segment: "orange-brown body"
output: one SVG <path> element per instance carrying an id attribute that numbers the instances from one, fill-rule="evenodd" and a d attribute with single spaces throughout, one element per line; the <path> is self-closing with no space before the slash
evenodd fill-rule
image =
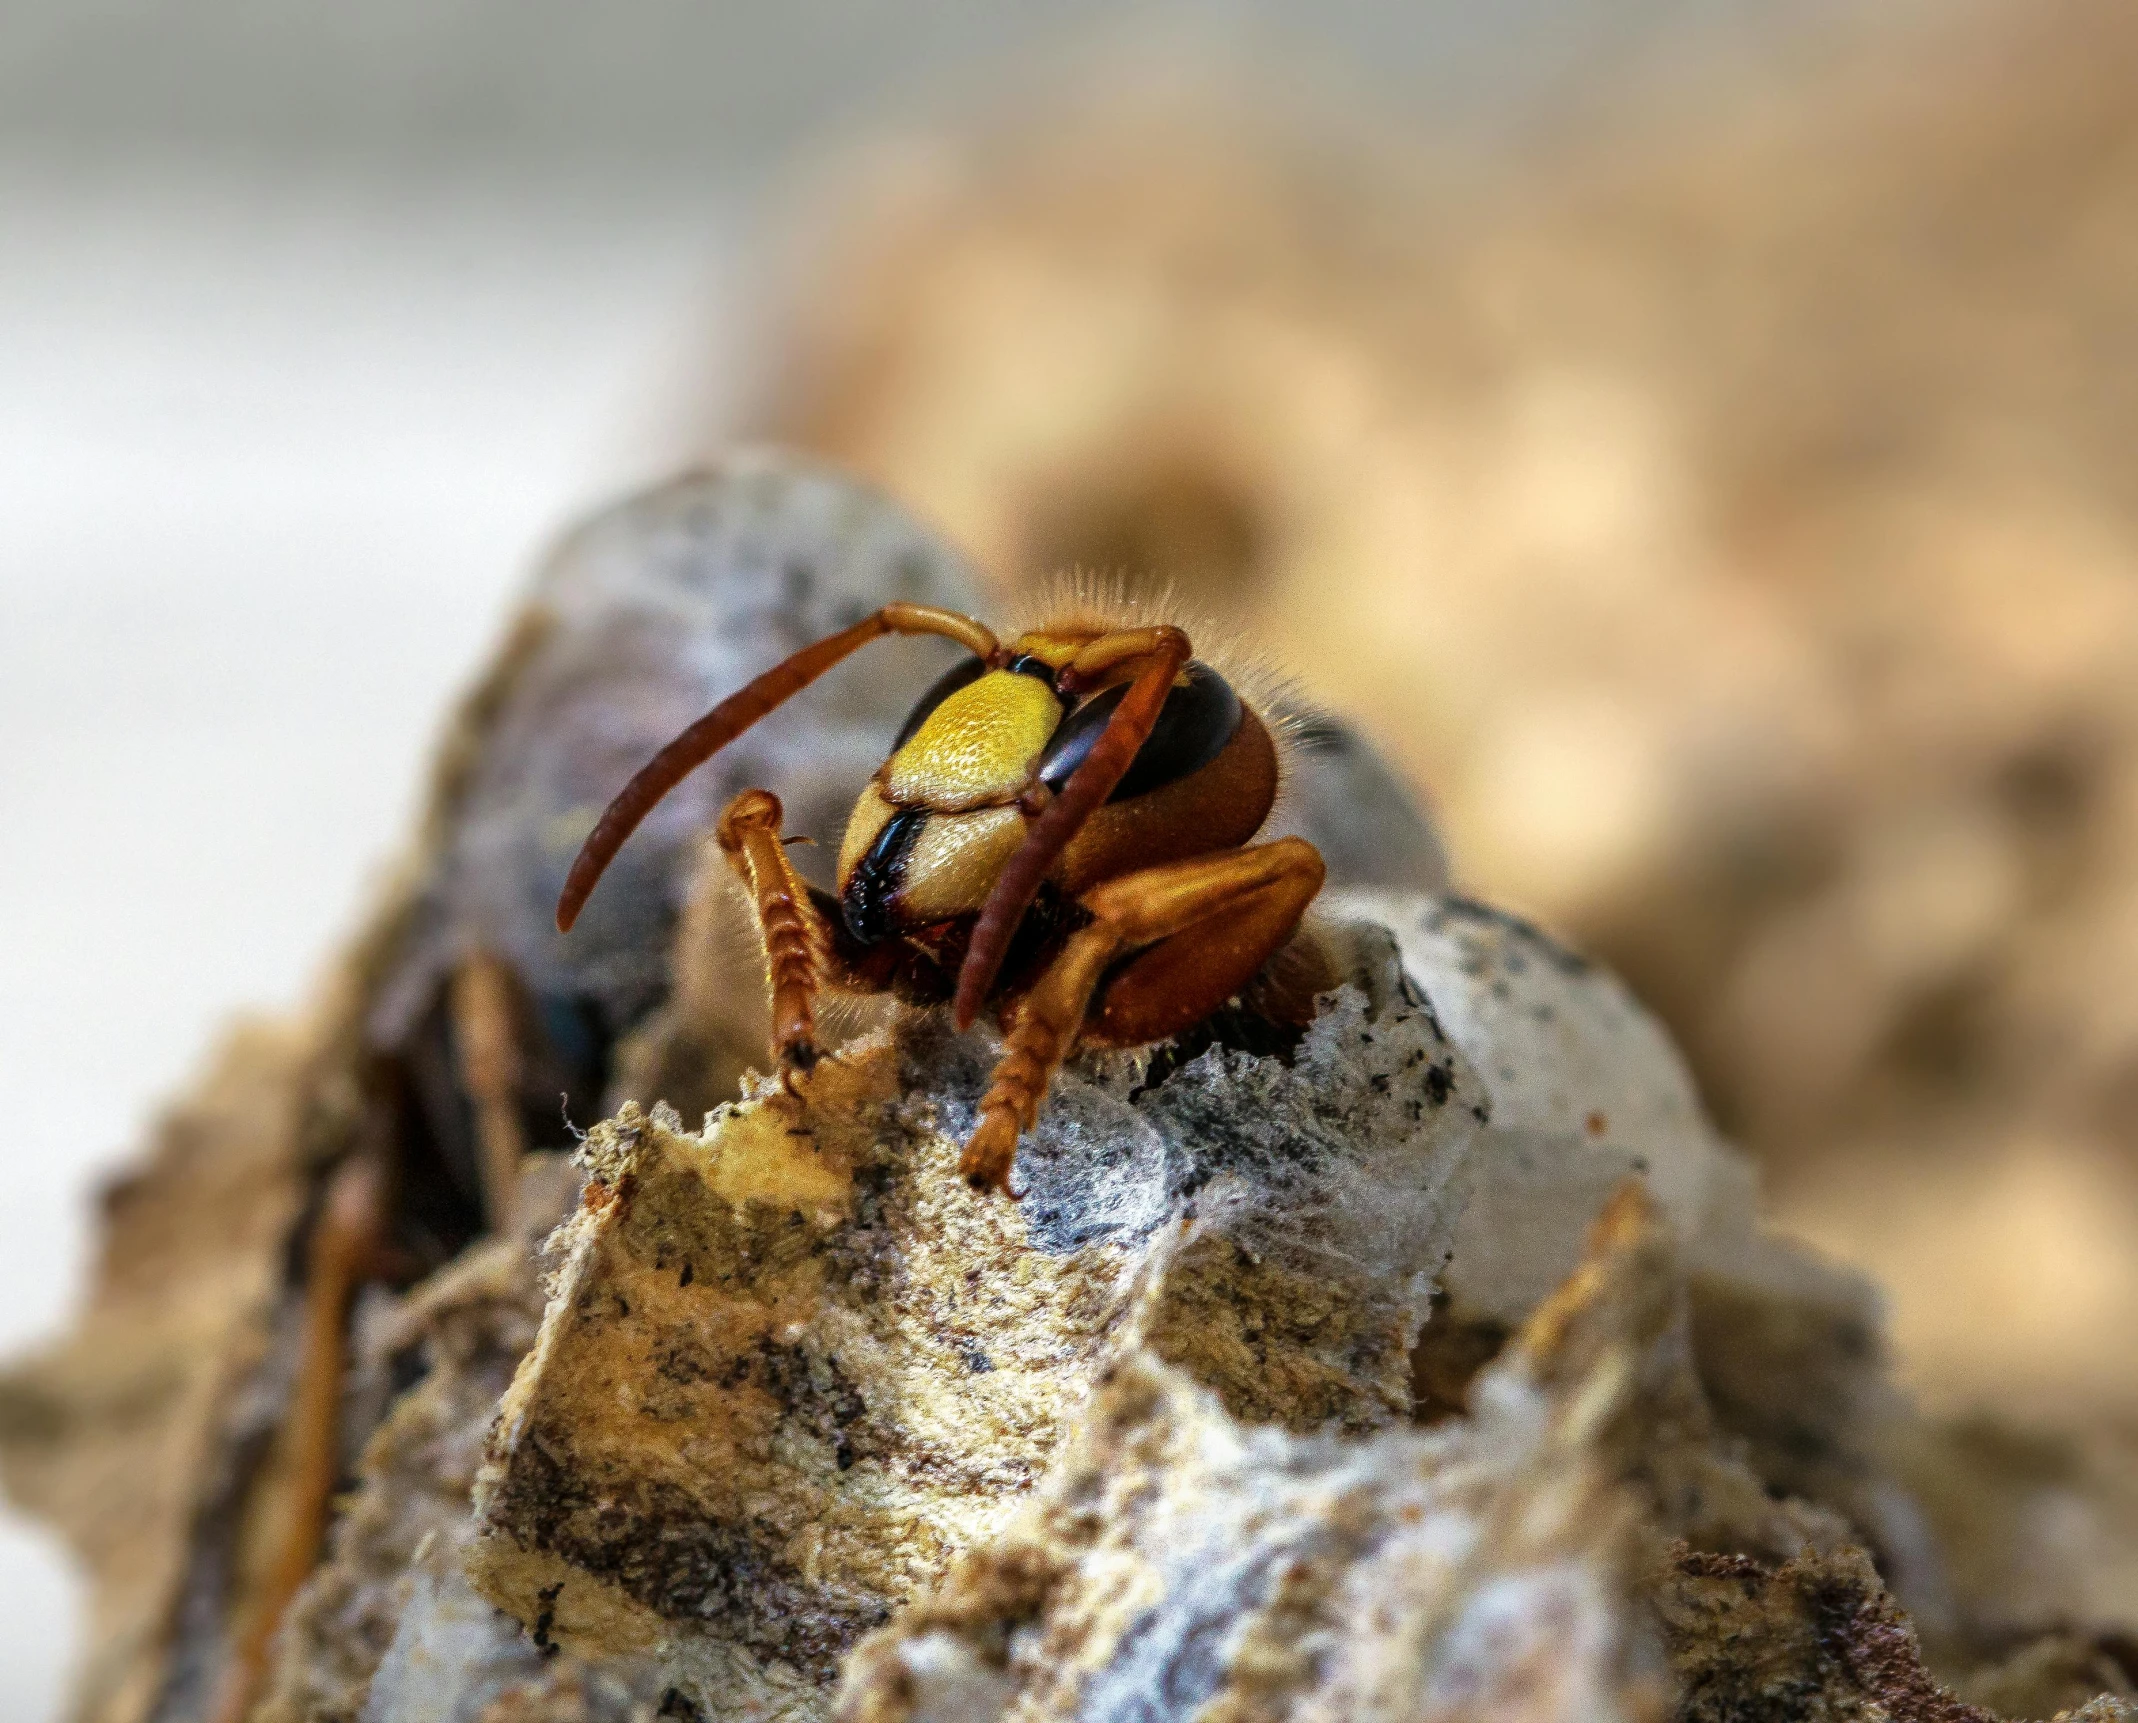
<path id="1" fill-rule="evenodd" d="M 835 894 L 812 890 L 789 861 L 778 798 L 760 789 L 737 795 L 721 818 L 716 837 L 749 890 L 764 935 L 777 1064 L 790 1087 L 817 1061 L 814 1002 L 821 989 L 892 993 L 917 1004 L 953 1002 L 961 1027 L 992 1006 L 1007 1040 L 961 1166 L 975 1186 L 1008 1191 L 1017 1137 L 1035 1121 L 1053 1072 L 1076 1043 L 1135 1046 L 1179 1035 L 1249 988 L 1291 941 L 1324 876 L 1320 855 L 1301 838 L 1251 845 L 1277 797 L 1278 752 L 1268 724 L 1171 626 L 1113 627 L 1102 621 L 1060 621 L 1001 642 L 979 622 L 953 613 L 895 604 L 794 656 L 714 709 L 655 758 L 617 798 L 589 838 L 558 906 L 567 930 L 610 857 L 657 800 L 714 751 L 862 644 L 891 633 L 945 634 L 974 654 L 931 689 L 857 802 L 841 847 Z M 1264 1009 L 1297 1016 L 1307 1008 L 1296 987 L 1287 999 L 1265 991 Z"/>

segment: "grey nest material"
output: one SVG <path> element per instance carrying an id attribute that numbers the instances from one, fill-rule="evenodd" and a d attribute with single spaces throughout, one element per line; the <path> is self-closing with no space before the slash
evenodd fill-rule
<path id="1" fill-rule="evenodd" d="M 1231 1013 L 1177 1044 L 1071 1061 L 1019 1153 L 1020 1203 L 973 1194 L 955 1169 L 998 1040 L 923 1011 L 878 1012 L 790 1093 L 746 1071 L 766 1044 L 760 954 L 699 839 L 716 798 L 760 778 L 827 830 L 912 700 L 909 680 L 828 682 L 652 822 L 576 945 L 545 919 L 600 793 L 705 701 L 888 596 L 973 606 L 979 578 L 887 502 L 809 463 L 755 453 L 624 502 L 565 541 L 500 658 L 453 725 L 407 874 L 308 1020 L 240 1035 L 106 1204 L 104 1258 L 76 1337 L 0 1379 L 0 1462 L 14 1496 L 66 1530 L 97 1585 L 78 1694 L 81 1723 L 195 1723 L 262 1588 L 252 1533 L 274 1522 L 306 1286 L 291 1270 L 330 1172 L 385 1143 L 442 1178 L 469 1148 L 439 991 L 472 950 L 504 960 L 551 1031 L 515 1097 L 536 1149 L 563 1147 L 559 1087 L 600 1115 L 573 1155 L 530 1155 L 502 1238 L 437 1205 L 401 1241 L 431 1255 L 357 1300 L 339 1429 L 355 1483 L 279 1632 L 251 1723 L 818 1723 L 1339 1723 L 1339 1719 L 1893 1721 L 2127 1716 L 2138 1631 L 2138 1466 L 2112 1446 L 1925 1419 L 1889 1381 L 1874 1289 L 1762 1231 L 1749 1166 L 1713 1132 L 1671 1043 L 1614 978 L 1510 917 L 1446 893 L 1438 840 L 1382 761 L 1333 721 L 1303 734 L 1286 817 L 1331 863 L 1316 922 L 1343 977 L 1296 1042 L 1253 1033 Z"/>
<path id="2" fill-rule="evenodd" d="M 1457 899 L 1383 894 L 1344 901 L 1353 973 L 1288 1060 L 1213 1046 L 1160 1076 L 1146 1056 L 1085 1062 L 1063 1082 L 1022 1162 L 1031 1192 L 1020 1208 L 970 1195 L 952 1173 L 991 1047 L 918 1016 L 853 1048 L 795 1105 L 773 1092 L 715 1112 L 694 1135 L 670 1111 L 627 1109 L 586 1141 L 587 1195 L 555 1237 L 551 1303 L 489 1440 L 467 1563 L 479 1591 L 588 1669 L 654 1666 L 683 1715 L 949 1719 L 1983 1717 L 1933 1672 L 1899 1587 L 1958 1657 L 1985 1599 L 1964 1599 L 1899 1460 L 1917 1425 L 1883 1378 L 1870 1289 L 1758 1233 L 1744 1166 L 1704 1125 L 1672 1049 L 1614 980 L 1513 921 Z M 2044 1716 L 2114 1666 L 2069 1632 L 1967 1674 Z M 1469 1357 L 1458 1410 L 1420 1405 Z"/>

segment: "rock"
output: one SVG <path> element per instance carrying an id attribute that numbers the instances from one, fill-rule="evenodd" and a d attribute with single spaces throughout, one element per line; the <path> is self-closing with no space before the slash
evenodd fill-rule
<path id="1" fill-rule="evenodd" d="M 1324 857 L 1330 886 L 1432 893 L 1447 887 L 1448 863 L 1441 837 L 1409 785 L 1360 735 L 1327 713 L 1304 709 L 1289 730 L 1287 772 L 1277 806 L 1263 836 L 1301 835 L 1314 842 Z"/>
<path id="2" fill-rule="evenodd" d="M 1444 1408 L 1459 1404 L 1466 1373 L 1524 1319 L 1578 1262 L 1586 1229 L 1618 1183 L 1637 1174 L 1667 1217 L 1681 1250 L 1703 1401 L 1724 1426 L 1745 1441 L 1758 1476 L 1775 1489 L 1833 1504 L 1879 1542 L 1921 1604 L 1939 1605 L 1908 1504 L 1878 1486 L 1871 1449 L 1886 1421 L 1903 1416 L 1884 1371 L 1876 1293 L 1867 1283 L 1761 1231 L 1752 1166 L 1713 1130 L 1677 1048 L 1616 977 L 1508 914 L 1464 899 L 1353 891 L 1333 897 L 1329 913 L 1370 916 L 1395 930 L 1408 969 L 1492 1094 L 1492 1118 L 1472 1171 L 1437 1323 L 1420 1355 L 1420 1397 Z"/>

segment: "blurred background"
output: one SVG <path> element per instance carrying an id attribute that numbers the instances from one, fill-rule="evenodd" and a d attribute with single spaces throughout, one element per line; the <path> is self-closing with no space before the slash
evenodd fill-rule
<path id="1" fill-rule="evenodd" d="M 1888 1285 L 1900 1374 L 1928 1402 L 2037 1424 L 2138 1429 L 2138 21 L 2119 0 L 1966 0 L 1881 7 L 1681 0 L 1040 6 L 388 0 L 366 5 L 0 0 L 0 1094 L 16 1157 L 0 1245 L 0 1344 L 18 1351 L 61 1325 L 86 1263 L 91 1195 L 232 1013 L 297 1005 L 411 819 L 427 741 L 546 538 L 580 509 L 740 435 L 775 435 L 847 460 L 941 523 L 1010 587 L 1069 563 L 1169 574 L 1204 608 L 1238 616 L 1407 767 L 1444 822 L 1464 889 L 1520 909 L 1620 968 L 1679 1035 L 1722 1124 L 1760 1158 L 1779 1222 Z M 0 1524 L 0 1714 L 36 1720 L 57 1706 L 78 1597 L 54 1547 Z"/>

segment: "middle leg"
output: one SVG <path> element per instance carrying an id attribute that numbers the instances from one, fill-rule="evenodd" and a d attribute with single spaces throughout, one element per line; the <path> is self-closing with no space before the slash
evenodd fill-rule
<path id="1" fill-rule="evenodd" d="M 1017 1140 L 1034 1123 L 1054 1071 L 1082 1033 L 1118 1046 L 1163 1039 L 1202 1019 L 1240 991 L 1289 939 L 1325 878 L 1319 851 L 1303 839 L 1290 838 L 1128 874 L 1093 887 L 1078 901 L 1095 919 L 1072 935 L 1013 1014 L 1000 1060 L 959 1168 L 974 1188 L 1008 1191 Z M 1094 1010 L 1093 996 L 1110 969 L 1126 954 L 1135 954 L 1106 980 L 1105 994 Z"/>

